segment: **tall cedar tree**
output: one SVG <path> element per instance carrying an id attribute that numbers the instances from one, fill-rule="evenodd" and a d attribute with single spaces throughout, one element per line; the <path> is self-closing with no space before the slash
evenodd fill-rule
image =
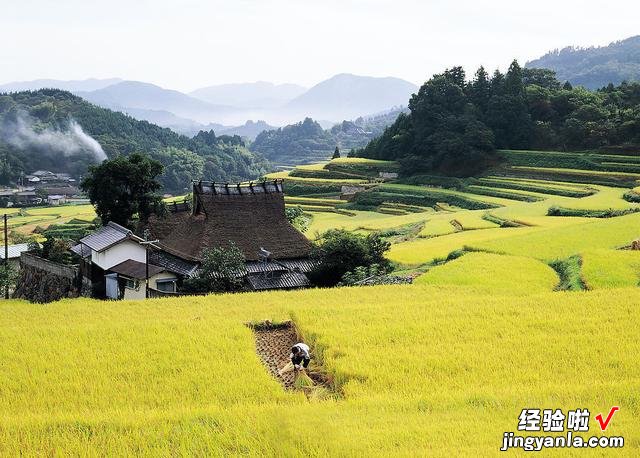
<path id="1" fill-rule="evenodd" d="M 414 134 L 412 154 L 400 163 L 405 171 L 428 171 L 432 170 L 455 175 L 468 175 L 477 172 L 487 159 L 487 154 L 493 150 L 493 135 L 486 125 L 478 119 L 477 111 L 465 93 L 466 86 L 464 70 L 459 66 L 435 76 L 420 88 L 419 92 L 412 97 L 409 103 Z"/>

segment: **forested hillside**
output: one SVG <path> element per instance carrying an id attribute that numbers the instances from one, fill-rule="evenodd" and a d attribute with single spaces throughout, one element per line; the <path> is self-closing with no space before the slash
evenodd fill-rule
<path id="1" fill-rule="evenodd" d="M 547 68 L 555 71 L 561 81 L 568 81 L 574 85 L 581 85 L 590 89 L 596 89 L 604 87 L 611 83 L 618 84 L 624 81 L 640 81 L 640 36 L 635 36 L 624 40 L 612 43 L 607 46 L 584 48 L 568 47 L 550 52 L 540 58 L 527 63 L 526 68 Z"/>
<path id="2" fill-rule="evenodd" d="M 251 150 L 260 153 L 273 163 L 291 165 L 317 161 L 327 159 L 329 151 L 333 151 L 336 145 L 335 138 L 315 121 L 306 117 L 304 121 L 273 130 L 261 132 L 251 146 Z"/>
<path id="3" fill-rule="evenodd" d="M 399 107 L 380 114 L 366 117 L 360 117 L 352 121 L 344 121 L 324 131 L 318 122 L 308 118 L 299 123 L 263 132 L 258 135 L 251 147 L 252 151 L 260 153 L 273 162 L 282 165 L 296 165 L 325 160 L 331 157 L 337 146 L 341 151 L 364 147 L 373 139 L 381 135 L 387 127 L 393 123 L 400 113 L 405 112 L 405 108 Z"/>
<path id="4" fill-rule="evenodd" d="M 497 149 L 581 150 L 590 149 L 638 149 L 640 144 L 640 83 L 612 85 L 595 92 L 561 83 L 550 69 L 522 69 L 515 60 L 505 75 L 497 71 L 490 77 L 482 66 L 476 73 L 472 81 L 467 81 L 464 70 L 458 66 L 435 76 L 424 84 L 409 102 L 410 113 L 400 115 L 394 124 L 357 154 L 368 158 L 400 161 L 403 171 L 408 174 L 431 171 L 457 175 L 472 175 L 499 158 L 492 153 Z"/>
<path id="5" fill-rule="evenodd" d="M 7 94 L 0 94 L 0 184 L 13 184 L 21 175 L 41 169 L 70 173 L 76 177 L 83 174 L 89 165 L 108 157 L 135 152 L 143 152 L 161 161 L 166 167 L 162 180 L 166 192 L 181 192 L 189 186 L 189 181 L 194 178 L 231 181 L 257 177 L 267 171 L 267 161 L 248 150 L 239 136 L 217 136 L 212 132 L 201 132 L 191 139 L 145 121 L 138 121 L 124 114 L 97 107 L 68 92 L 57 90 L 45 89 Z"/>

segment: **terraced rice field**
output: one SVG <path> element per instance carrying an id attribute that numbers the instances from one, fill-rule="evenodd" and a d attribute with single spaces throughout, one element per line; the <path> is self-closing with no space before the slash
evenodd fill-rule
<path id="1" fill-rule="evenodd" d="M 469 249 L 490 252 L 494 256 L 504 256 L 505 263 L 526 258 L 548 270 L 546 263 L 576 255 L 583 256 L 586 288 L 597 288 L 620 285 L 633 286 L 637 274 L 634 252 L 618 253 L 617 249 L 629 245 L 633 239 L 640 237 L 640 216 L 635 214 L 607 219 L 591 218 L 589 212 L 604 211 L 620 211 L 636 208 L 638 204 L 625 201 L 623 196 L 632 186 L 626 188 L 619 183 L 640 179 L 640 174 L 625 172 L 622 166 L 640 163 L 640 157 L 574 153 L 550 153 L 550 158 L 538 152 L 510 152 L 512 164 L 508 164 L 497 174 L 489 174 L 459 189 L 389 182 L 375 185 L 365 193 L 367 198 L 355 201 L 358 205 L 365 204 L 366 211 L 354 205 L 351 216 L 314 213 L 309 236 L 336 227 L 362 232 L 383 231 L 409 224 L 421 224 L 421 228 L 412 239 L 398 241 L 389 249 L 388 258 L 399 265 L 398 269 L 429 264 L 446 257 L 453 251 Z M 606 252 L 620 265 L 620 280 L 599 278 L 594 272 L 603 266 Z M 575 212 L 577 216 L 547 216 L 551 207 L 561 207 Z M 428 211 L 410 213 L 407 209 L 417 202 L 424 202 L 420 208 Z M 555 164 L 565 165 L 572 162 L 591 168 L 551 167 Z M 603 178 L 612 182 L 615 186 L 601 184 Z M 578 182 L 566 178 L 579 177 Z"/>
<path id="2" fill-rule="evenodd" d="M 638 394 L 640 314 L 633 312 L 640 301 L 638 288 L 570 293 L 560 292 L 505 294 L 501 283 L 490 295 L 473 286 L 406 285 L 325 289 L 150 300 L 145 302 L 68 300 L 45 306 L 14 301 L 0 302 L 0 456 L 90 455 L 121 456 L 411 456 L 459 456 L 498 455 L 504 432 L 516 429 L 522 408 L 590 409 L 590 433 L 599 432 L 594 416 L 620 406 L 606 434 L 626 438 L 624 448 L 608 452 L 616 456 L 638 456 L 640 432 Z M 301 392 L 286 390 L 261 362 L 252 331 L 245 323 L 268 320 L 280 322 L 292 319 L 343 392 L 342 399 L 311 400 Z M 552 273 L 535 274 L 540 288 Z"/>
<path id="3" fill-rule="evenodd" d="M 558 285 L 559 279 L 556 273 L 551 267 L 544 263 L 528 257 L 508 256 L 479 252 L 471 252 L 445 264 L 433 267 L 426 273 L 416 280 L 416 284 L 425 284 L 445 286 L 470 286 L 475 290 L 513 295 L 550 291 Z"/>
<path id="4" fill-rule="evenodd" d="M 412 227 L 411 236 L 396 238 L 388 254 L 399 272 L 421 273 L 411 285 L 376 286 L 175 298 L 137 302 L 104 302 L 82 299 L 43 305 L 12 301 L 0 302 L 0 456 L 96 455 L 115 456 L 452 456 L 497 456 L 504 432 L 516 430 L 522 408 L 590 409 L 590 433 L 599 434 L 594 417 L 620 406 L 606 434 L 625 437 L 625 447 L 611 452 L 617 456 L 640 455 L 639 353 L 640 251 L 625 250 L 640 234 L 640 213 L 608 218 L 547 216 L 552 205 L 584 211 L 637 208 L 622 195 L 639 184 L 623 171 L 586 169 L 638 162 L 638 158 L 552 153 L 513 152 L 522 161 L 541 161 L 509 175 L 510 165 L 458 190 L 369 180 L 376 169 L 370 161 L 346 160 L 331 163 L 365 174 L 372 190 L 395 197 L 362 210 L 336 199 L 341 180 L 294 178 L 309 197 L 287 196 L 287 205 L 299 205 L 313 216 L 307 237 L 338 227 L 363 233 Z M 312 397 L 291 388 L 293 381 L 276 377 L 276 369 L 286 361 L 287 349 L 298 337 L 311 345 L 314 363 L 321 363 L 339 396 Z M 27 218 L 77 218 L 79 207 L 28 211 L 21 229 L 35 222 Z M 283 323 L 291 320 L 300 336 L 290 330 L 259 337 L 247 324 L 262 322 Z M 478 194 L 482 187 L 498 189 L 508 195 L 536 195 L 537 202 Z M 561 291 L 568 275 L 590 291 Z M 567 180 L 573 176 L 557 165 L 575 162 L 578 183 Z M 415 197 L 429 197 L 431 205 L 416 205 Z M 309 172 L 326 170 L 329 164 L 306 167 Z M 577 259 L 575 272 L 567 270 L 568 258 Z M 541 180 L 539 169 L 554 179 Z M 395 164 L 377 164 L 391 171 Z"/>

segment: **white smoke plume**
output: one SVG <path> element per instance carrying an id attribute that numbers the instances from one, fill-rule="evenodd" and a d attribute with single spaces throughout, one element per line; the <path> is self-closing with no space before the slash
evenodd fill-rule
<path id="1" fill-rule="evenodd" d="M 101 146 L 96 140 L 84 132 L 82 128 L 75 120 L 70 120 L 67 130 L 61 130 L 53 128 L 47 128 L 41 131 L 35 130 L 33 121 L 27 115 L 19 115 L 16 120 L 2 129 L 2 137 L 8 143 L 22 150 L 30 149 L 69 156 L 84 152 L 93 155 L 100 162 L 108 158 Z"/>

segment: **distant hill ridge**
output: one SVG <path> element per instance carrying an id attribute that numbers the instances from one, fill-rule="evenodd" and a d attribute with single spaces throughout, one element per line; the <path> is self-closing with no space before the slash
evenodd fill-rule
<path id="1" fill-rule="evenodd" d="M 290 124 L 311 116 L 326 128 L 344 120 L 386 111 L 395 106 L 403 105 L 417 87 L 410 82 L 390 77 L 382 78 L 345 74 L 337 75 L 319 83 L 309 89 L 293 84 L 277 84 L 262 82 L 215 85 L 194 90 L 188 94 L 139 81 L 127 81 L 117 78 L 98 80 L 67 81 L 55 80 L 38 80 L 0 85 L 0 92 L 9 92 L 47 88 L 58 88 L 72 92 L 97 105 L 130 114 L 135 117 L 190 135 L 211 125 L 238 126 L 233 128 L 238 130 L 248 120 L 264 120 L 269 126 Z M 258 135 L 252 131 L 248 137 Z"/>
<path id="2" fill-rule="evenodd" d="M 617 85 L 624 81 L 640 81 L 640 36 L 635 36 L 623 40 L 614 42 L 606 46 L 585 48 L 575 47 L 566 47 L 560 50 L 554 50 L 535 60 L 526 63 L 525 68 L 547 68 L 556 71 L 558 79 L 569 82 L 574 85 L 581 85 L 590 89 L 596 89 L 606 86 L 611 83 Z"/>
<path id="3" fill-rule="evenodd" d="M 287 108 L 290 112 L 319 119 L 330 119 L 334 120 L 351 119 L 365 115 L 384 111 L 396 106 L 403 105 L 417 89 L 417 85 L 401 79 L 390 77 L 381 78 L 355 75 L 343 73 L 335 76 L 316 85 L 287 104 Z"/>

